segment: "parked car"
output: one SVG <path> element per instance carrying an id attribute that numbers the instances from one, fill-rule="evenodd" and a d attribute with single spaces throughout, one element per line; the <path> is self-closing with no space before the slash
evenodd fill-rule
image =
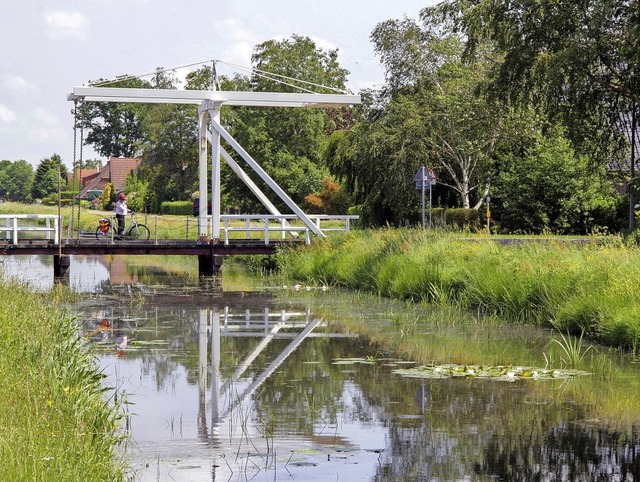
<path id="1" fill-rule="evenodd" d="M 193 216 L 197 217 L 198 215 L 199 217 L 199 206 L 200 208 L 199 198 L 195 198 L 193 199 L 192 208 Z M 212 214 L 212 210 L 211 201 L 208 201 L 207 205 L 208 207 L 208 214 L 210 215 Z"/>

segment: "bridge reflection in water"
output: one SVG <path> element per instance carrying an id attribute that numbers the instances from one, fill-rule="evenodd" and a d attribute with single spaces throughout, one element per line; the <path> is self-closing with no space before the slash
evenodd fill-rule
<path id="1" fill-rule="evenodd" d="M 215 442 L 220 425 L 237 410 L 246 414 L 246 405 L 256 391 L 296 349 L 306 338 L 314 336 L 330 338 L 352 338 L 358 335 L 335 333 L 313 334 L 316 327 L 326 327 L 326 323 L 320 318 L 312 318 L 309 309 L 303 312 L 288 312 L 283 310 L 272 314 L 267 307 L 261 312 L 253 312 L 249 310 L 239 314 L 231 314 L 227 306 L 222 312 L 209 308 L 200 308 L 198 321 L 199 387 L 200 403 L 199 434 L 207 434 L 206 442 Z M 262 340 L 237 365 L 233 373 L 223 381 L 220 374 L 221 337 L 258 337 Z M 244 373 L 275 338 L 291 340 L 281 353 L 256 377 L 251 382 L 236 386 Z M 206 428 L 206 389 L 208 376 L 210 376 L 211 399 L 211 429 Z M 211 358 L 209 363 L 207 342 L 211 345 Z"/>

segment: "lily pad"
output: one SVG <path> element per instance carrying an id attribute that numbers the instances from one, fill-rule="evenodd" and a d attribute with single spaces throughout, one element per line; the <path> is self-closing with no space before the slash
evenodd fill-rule
<path id="1" fill-rule="evenodd" d="M 360 358 L 341 358 L 337 359 L 333 359 L 332 364 L 335 365 L 339 365 L 360 364 L 373 364 L 376 362 L 372 359 Z"/>
<path id="2" fill-rule="evenodd" d="M 568 369 L 548 369 L 508 365 L 489 366 L 485 365 L 465 365 L 446 364 L 442 365 L 433 365 L 394 370 L 393 373 L 406 377 L 413 378 L 439 379 L 450 378 L 461 378 L 466 379 L 471 378 L 488 379 L 502 381 L 531 380 L 548 380 L 567 379 L 579 376 L 591 375 L 591 373 L 584 371 Z"/>

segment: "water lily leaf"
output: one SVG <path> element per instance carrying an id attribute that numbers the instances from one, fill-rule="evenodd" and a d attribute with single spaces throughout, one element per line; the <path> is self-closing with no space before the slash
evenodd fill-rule
<path id="1" fill-rule="evenodd" d="M 540 380 L 567 379 L 579 376 L 591 375 L 591 373 L 579 370 L 563 369 L 549 370 L 533 367 L 507 366 L 459 365 L 436 365 L 422 366 L 411 368 L 397 369 L 392 372 L 405 377 L 416 378 L 438 379 L 445 378 L 474 378 L 489 379 L 502 381 L 531 380 Z"/>
<path id="2" fill-rule="evenodd" d="M 375 360 L 371 359 L 359 358 L 346 358 L 344 359 L 334 359 L 332 362 L 333 365 L 358 364 L 374 364 Z"/>

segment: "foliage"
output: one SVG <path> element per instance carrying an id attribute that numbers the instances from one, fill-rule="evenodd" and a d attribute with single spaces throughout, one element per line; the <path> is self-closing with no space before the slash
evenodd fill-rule
<path id="1" fill-rule="evenodd" d="M 457 35 L 449 30 L 445 24 L 425 24 L 423 30 L 406 18 L 403 22 L 389 21 L 378 25 L 372 35 L 374 43 L 386 66 L 392 87 L 394 78 L 399 86 L 389 91 L 392 102 L 400 96 L 408 96 L 403 101 L 415 103 L 418 115 L 412 130 L 413 136 L 422 136 L 424 140 L 423 152 L 417 156 L 429 158 L 428 164 L 438 169 L 441 182 L 453 189 L 459 194 L 462 207 L 470 208 L 470 195 L 477 183 L 488 184 L 484 171 L 497 142 L 506 132 L 503 119 L 508 112 L 500 104 L 488 102 L 486 98 L 475 95 L 484 80 L 490 63 L 481 59 L 468 63 L 461 61 L 462 44 Z M 417 55 L 423 60 L 417 63 L 406 63 Z M 414 75 L 407 75 L 412 68 Z M 391 70 L 400 68 L 400 73 Z M 477 202 L 482 202 L 482 194 Z"/>
<path id="2" fill-rule="evenodd" d="M 163 202 L 161 206 L 161 214 L 180 215 L 192 215 L 192 201 L 172 201 L 170 202 Z"/>
<path id="3" fill-rule="evenodd" d="M 93 159 L 89 159 L 79 160 L 76 161 L 75 169 L 94 169 L 99 170 L 102 166 L 102 160 L 98 158 Z"/>
<path id="4" fill-rule="evenodd" d="M 342 180 L 356 202 L 363 205 L 363 222 L 375 226 L 387 224 L 399 226 L 417 223 L 419 197 L 414 188 L 413 176 L 422 164 L 433 167 L 438 175 L 438 185 L 433 193 L 443 204 L 478 208 L 487 193 L 496 146 L 508 139 L 524 125 L 516 114 L 475 94 L 484 81 L 488 63 L 482 60 L 469 64 L 462 61 L 462 42 L 455 33 L 448 30 L 444 24 L 419 26 L 406 18 L 403 22 L 389 21 L 377 26 L 372 35 L 376 51 L 381 56 L 387 72 L 388 85 L 378 94 L 365 95 L 359 123 L 352 131 L 333 136 L 326 151 L 331 172 Z M 446 198 L 445 187 L 455 190 L 457 198 L 453 200 Z"/>
<path id="5" fill-rule="evenodd" d="M 501 227 L 510 232 L 537 233 L 547 232 L 558 233 L 589 233 L 606 227 L 613 230 L 621 228 L 621 221 L 616 219 L 617 206 L 621 201 L 620 196 L 615 192 L 604 167 L 591 164 L 586 157 L 576 155 L 569 143 L 560 133 L 549 132 L 546 136 L 541 133 L 534 143 L 520 157 L 510 153 L 502 157 L 499 170 L 492 190 L 495 216 Z"/>
<path id="6" fill-rule="evenodd" d="M 102 196 L 102 209 L 109 211 L 113 210 L 115 205 L 116 199 L 116 194 L 112 183 L 107 183 L 103 191 Z"/>
<path id="7" fill-rule="evenodd" d="M 142 150 L 143 162 L 141 168 L 142 176 L 146 178 L 149 184 L 149 191 L 152 195 L 149 203 L 157 209 L 166 200 L 188 200 L 197 180 L 198 168 L 198 154 L 197 111 L 195 107 L 190 105 L 184 105 L 162 104 L 151 108 L 145 118 L 145 142 Z"/>
<path id="8" fill-rule="evenodd" d="M 628 143 L 623 137 L 619 124 L 620 114 L 629 111 L 632 103 L 639 101 L 640 72 L 635 68 L 640 60 L 639 53 L 640 34 L 637 8 L 633 2 L 602 0 L 590 0 L 579 2 L 567 0 L 557 1 L 553 0 L 497 2 L 490 0 L 473 0 L 469 1 L 443 2 L 436 11 L 451 18 L 467 39 L 466 49 L 468 56 L 487 54 L 479 49 L 487 40 L 496 49 L 493 54 L 492 81 L 487 90 L 498 98 L 514 103 L 534 105 L 552 119 L 557 119 L 568 126 L 571 138 L 607 162 L 611 147 L 627 147 Z M 432 16 L 433 10 L 424 10 L 423 15 Z"/>
<path id="9" fill-rule="evenodd" d="M 13 162 L 4 160 L 0 162 L 0 197 L 6 200 L 28 202 L 31 200 L 31 189 L 35 176 L 32 165 L 24 160 L 20 160 Z"/>
<path id="10" fill-rule="evenodd" d="M 323 190 L 316 194 L 312 194 L 308 195 L 304 198 L 305 206 L 310 213 L 315 214 L 342 214 L 346 213 L 349 206 L 349 200 L 338 184 L 326 178 L 322 182 L 323 186 Z"/>
<path id="11" fill-rule="evenodd" d="M 564 366 L 572 368 L 580 368 L 583 364 L 585 357 L 589 351 L 593 350 L 593 346 L 590 345 L 585 348 L 583 346 L 583 340 L 584 332 L 581 332 L 579 338 L 575 337 L 571 337 L 568 332 L 566 336 L 560 332 L 561 340 L 554 338 L 550 343 L 549 349 L 550 355 L 550 361 L 555 358 L 555 352 L 554 348 L 557 348 L 561 352 L 560 359 Z"/>
<path id="12" fill-rule="evenodd" d="M 130 172 L 125 181 L 125 187 L 124 189 L 128 198 L 127 205 L 133 212 L 148 212 L 149 185 L 146 181 L 142 180 L 140 176 Z"/>
<path id="13" fill-rule="evenodd" d="M 57 193 L 59 189 L 66 190 L 67 169 L 59 155 L 53 154 L 50 158 L 46 158 L 40 161 L 36 169 L 34 179 L 31 188 L 31 195 L 33 199 L 42 198 L 52 194 Z"/>
<path id="14" fill-rule="evenodd" d="M 490 366 L 480 365 L 463 365 L 445 364 L 443 365 L 432 365 L 394 370 L 394 373 L 408 378 L 435 379 L 453 378 L 462 379 L 481 379 L 512 382 L 519 380 L 541 381 L 563 379 L 570 379 L 577 376 L 591 375 L 585 371 L 552 369 L 507 365 Z"/>
<path id="15" fill-rule="evenodd" d="M 444 214 L 445 218 L 445 222 L 447 226 L 453 226 L 459 229 L 476 229 L 480 227 L 480 214 L 478 210 L 473 209 L 455 208 L 446 209 Z"/>
<path id="16" fill-rule="evenodd" d="M 321 154 L 325 136 L 343 122 L 340 112 L 317 109 L 285 109 L 245 107 L 236 109 L 229 117 L 225 111 L 225 121 L 232 135 L 261 166 L 290 196 L 297 203 L 301 203 L 306 195 L 319 191 L 322 187 L 321 181 L 329 174 L 323 164 Z M 340 90 L 344 89 L 347 71 L 339 67 L 336 51 L 326 52 L 316 46 L 310 38 L 295 35 L 290 39 L 279 41 L 271 40 L 256 46 L 252 60 L 258 71 L 248 80 L 248 87 L 255 91 L 288 92 L 312 89 L 318 91 L 317 85 L 325 85 Z M 227 169 L 222 173 L 225 187 L 233 205 L 238 205 L 246 211 L 260 208 L 244 184 Z M 276 75 L 302 81 L 287 80 L 280 82 L 274 80 Z M 260 179 L 253 179 L 260 187 L 264 185 Z M 282 206 L 279 200 L 271 199 L 278 206 Z M 242 79 L 235 79 L 242 86 Z"/>
<path id="17" fill-rule="evenodd" d="M 195 106 L 91 103 L 79 106 L 79 124 L 88 130 L 87 142 L 104 156 L 141 155 L 143 161 L 139 170 L 140 180 L 147 184 L 143 204 L 158 213 L 163 202 L 186 200 L 198 186 L 198 115 Z M 345 110 L 299 109 L 235 108 L 223 107 L 222 114 L 224 125 L 262 167 L 297 203 L 301 203 L 306 195 L 320 191 L 322 180 L 330 174 L 322 162 L 321 154 L 324 137 L 338 126 L 348 126 L 352 120 Z M 317 91 L 320 84 L 344 90 L 347 72 L 338 65 L 337 51 L 322 51 L 311 39 L 294 35 L 291 39 L 268 41 L 256 46 L 252 60 L 257 70 L 250 78 L 238 75 L 231 79 L 224 77 L 214 79 L 211 67 L 205 66 L 186 76 L 186 89 L 208 90 L 213 87 L 228 90 L 291 92 L 312 88 Z M 249 190 L 236 175 L 222 165 L 223 205 L 238 207 L 245 211 L 261 209 Z M 173 75 L 159 69 L 150 82 L 126 78 L 100 86 L 176 89 L 179 82 Z M 276 80 L 275 75 L 303 80 L 296 88 Z M 256 183 L 269 194 L 262 181 L 250 173 Z M 283 207 L 278 199 L 271 199 L 277 204 Z"/>
<path id="18" fill-rule="evenodd" d="M 296 281 L 314 282 L 373 292 L 380 295 L 439 304 L 452 305 L 490 315 L 502 316 L 512 320 L 551 326 L 561 331 L 585 335 L 599 342 L 630 348 L 638 345 L 640 338 L 640 296 L 636 288 L 636 280 L 640 275 L 640 250 L 626 248 L 618 244 L 604 245 L 592 244 L 576 245 L 571 242 L 536 240 L 522 243 L 515 241 L 505 246 L 480 238 L 473 242 L 440 232 L 405 229 L 352 232 L 294 251 L 285 251 L 279 254 L 278 263 L 284 275 Z"/>
<path id="19" fill-rule="evenodd" d="M 259 91 L 280 92 L 291 91 L 291 87 L 286 85 L 287 82 L 299 86 L 317 84 L 313 87 L 326 86 L 329 92 L 344 90 L 348 71 L 340 67 L 338 60 L 338 50 L 331 50 L 326 52 L 316 46 L 312 39 L 294 34 L 290 39 L 278 40 L 269 40 L 255 47 L 252 57 L 252 62 L 257 70 L 275 75 L 270 76 L 254 75 L 251 80 L 255 90 Z M 276 75 L 288 77 L 284 83 L 275 79 Z"/>
<path id="20" fill-rule="evenodd" d="M 126 103 L 94 102 L 83 103 L 76 109 L 78 127 L 82 127 L 87 133 L 84 141 L 86 145 L 91 145 L 96 152 L 105 157 L 134 157 L 137 152 L 138 143 L 144 140 L 141 119 L 147 109 L 146 104 Z M 103 87 L 138 88 L 151 88 L 151 83 L 135 78 L 128 78 L 123 80 L 108 82 L 102 80 L 92 83 Z"/>

